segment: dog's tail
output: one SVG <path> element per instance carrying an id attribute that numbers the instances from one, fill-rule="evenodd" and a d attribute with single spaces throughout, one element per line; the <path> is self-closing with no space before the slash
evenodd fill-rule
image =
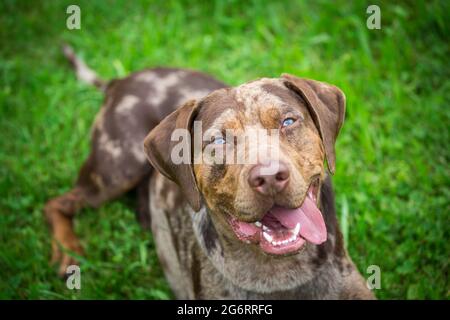
<path id="1" fill-rule="evenodd" d="M 65 43 L 62 48 L 63 53 L 71 64 L 76 73 L 77 79 L 92 85 L 103 91 L 106 89 L 107 83 L 98 76 L 95 71 L 89 68 L 81 58 L 76 55 L 72 47 Z"/>

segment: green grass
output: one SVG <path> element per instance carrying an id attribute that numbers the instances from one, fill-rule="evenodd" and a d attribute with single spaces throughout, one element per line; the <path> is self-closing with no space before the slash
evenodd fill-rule
<path id="1" fill-rule="evenodd" d="M 46 200 L 69 189 L 88 151 L 90 126 L 102 100 L 98 91 L 77 82 L 60 52 L 60 44 L 66 40 L 105 78 L 117 77 L 145 67 L 161 65 L 187 67 L 205 71 L 231 84 L 238 84 L 261 76 L 276 77 L 284 71 L 337 84 L 346 93 L 348 113 L 337 147 L 337 168 L 334 181 L 337 205 L 349 252 L 363 275 L 370 264 L 380 265 L 383 289 L 375 291 L 378 298 L 449 298 L 449 260 L 450 180 L 449 176 L 450 74 L 448 65 L 450 8 L 448 1 L 423 1 L 381 2 L 382 30 L 368 30 L 365 23 L 368 1 L 301 1 L 266 2 L 258 1 L 212 1 L 200 7 L 191 1 L 146 2 L 142 1 L 77 1 L 82 11 L 82 30 L 69 31 L 65 27 L 66 7 L 75 1 L 17 1 L 5 0 L 0 6 L 0 298 L 68 299 L 169 298 L 171 294 L 158 263 L 150 234 L 142 231 L 135 221 L 132 200 L 124 199 L 107 204 L 98 210 L 85 210 L 77 217 L 76 229 L 88 254 L 82 265 L 82 289 L 78 292 L 68 290 L 49 265 L 51 240 L 41 211 Z"/>

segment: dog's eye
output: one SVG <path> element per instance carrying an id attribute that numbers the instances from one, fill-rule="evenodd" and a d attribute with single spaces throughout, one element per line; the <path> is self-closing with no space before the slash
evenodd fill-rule
<path id="1" fill-rule="evenodd" d="M 283 121 L 282 126 L 282 127 L 286 127 L 292 125 L 295 121 L 295 119 L 291 118 L 287 118 Z"/>
<path id="2" fill-rule="evenodd" d="M 213 144 L 221 145 L 226 143 L 226 140 L 222 137 L 217 137 L 213 140 Z"/>

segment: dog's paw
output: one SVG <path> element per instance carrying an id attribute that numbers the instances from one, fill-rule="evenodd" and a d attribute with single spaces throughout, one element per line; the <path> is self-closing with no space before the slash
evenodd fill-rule
<path id="1" fill-rule="evenodd" d="M 76 239 L 67 243 L 67 240 L 64 244 L 55 240 L 52 241 L 52 250 L 51 265 L 57 265 L 58 269 L 57 273 L 59 277 L 64 278 L 67 276 L 67 270 L 69 266 L 74 265 L 79 265 L 79 261 L 73 256 L 78 255 L 80 256 L 84 254 L 83 250 L 78 240 Z"/>

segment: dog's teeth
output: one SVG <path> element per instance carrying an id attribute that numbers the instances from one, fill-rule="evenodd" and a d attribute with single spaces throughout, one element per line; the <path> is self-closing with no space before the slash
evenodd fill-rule
<path id="1" fill-rule="evenodd" d="M 291 235 L 289 239 L 287 240 L 290 242 L 291 242 L 295 241 L 299 233 L 300 229 L 300 223 L 297 223 L 295 227 L 295 228 L 290 230 Z"/>
<path id="2" fill-rule="evenodd" d="M 262 226 L 261 222 L 258 221 L 254 223 L 256 225 L 254 226 L 261 227 Z"/>
<path id="3" fill-rule="evenodd" d="M 263 232 L 263 237 L 270 243 L 272 242 L 273 238 L 272 236 L 265 232 Z"/>
<path id="4" fill-rule="evenodd" d="M 299 234 L 300 228 L 300 223 L 297 223 L 293 231 L 292 232 L 293 235 L 296 236 Z"/>

